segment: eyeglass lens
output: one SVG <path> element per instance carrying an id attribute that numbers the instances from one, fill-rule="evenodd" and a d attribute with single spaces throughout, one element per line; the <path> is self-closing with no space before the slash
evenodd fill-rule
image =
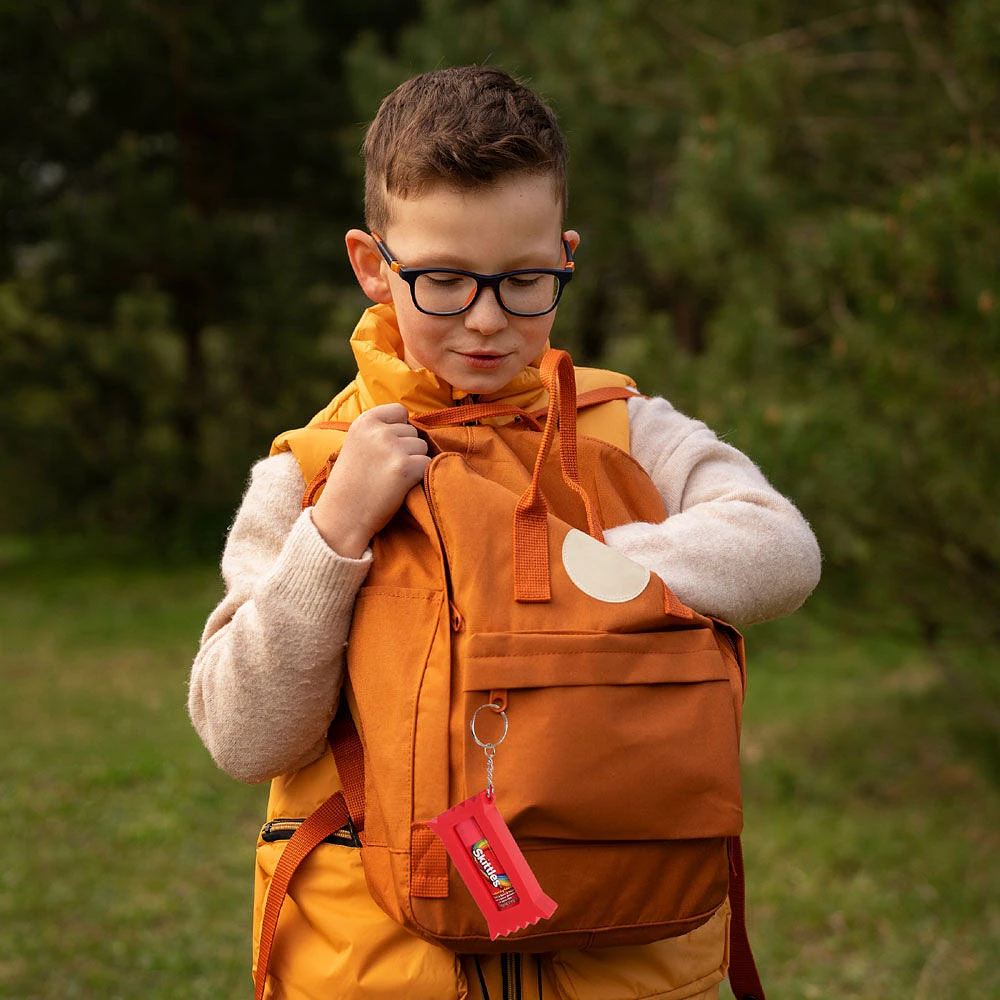
<path id="1" fill-rule="evenodd" d="M 477 281 L 473 276 L 440 272 L 432 272 L 418 275 L 413 287 L 416 302 L 419 308 L 433 313 L 456 313 L 465 309 L 476 295 Z M 546 312 L 552 307 L 559 294 L 559 281 L 554 275 L 541 273 L 527 273 L 506 277 L 499 283 L 499 297 L 502 306 L 509 311 L 528 314 Z"/>

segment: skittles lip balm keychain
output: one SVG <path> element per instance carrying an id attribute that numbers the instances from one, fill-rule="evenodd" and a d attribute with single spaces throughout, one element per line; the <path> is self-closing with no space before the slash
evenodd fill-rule
<path id="1" fill-rule="evenodd" d="M 470 723 L 473 738 L 486 756 L 487 786 L 485 790 L 451 808 L 427 823 L 443 842 L 459 874 L 486 920 L 491 940 L 529 926 L 551 916 L 558 905 L 543 891 L 495 804 L 493 780 L 496 748 L 507 736 L 508 722 L 505 710 L 491 702 L 478 707 Z M 494 743 L 482 740 L 476 731 L 476 720 L 485 708 L 502 717 L 503 733 Z"/>

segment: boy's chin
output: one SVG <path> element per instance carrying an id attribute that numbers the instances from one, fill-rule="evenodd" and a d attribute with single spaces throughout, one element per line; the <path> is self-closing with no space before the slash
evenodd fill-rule
<path id="1" fill-rule="evenodd" d="M 495 361 L 484 357 L 475 357 L 455 356 L 438 374 L 455 389 L 470 394 L 482 394 L 498 391 L 514 379 L 520 369 L 518 360 L 509 356 Z"/>
<path id="2" fill-rule="evenodd" d="M 468 380 L 464 379 L 449 383 L 456 392 L 471 395 L 486 395 L 499 391 L 513 379 L 506 377 L 501 378 Z"/>

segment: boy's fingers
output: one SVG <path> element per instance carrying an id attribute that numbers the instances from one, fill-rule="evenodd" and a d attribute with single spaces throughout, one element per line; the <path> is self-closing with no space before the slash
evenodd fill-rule
<path id="1" fill-rule="evenodd" d="M 408 426 L 409 415 L 404 405 L 400 403 L 390 403 L 379 405 L 365 412 L 373 418 L 389 424 L 403 424 Z"/>
<path id="2" fill-rule="evenodd" d="M 428 445 L 426 440 L 416 435 L 411 436 L 400 436 L 400 445 L 408 454 L 415 455 L 426 455 L 428 451 Z"/>

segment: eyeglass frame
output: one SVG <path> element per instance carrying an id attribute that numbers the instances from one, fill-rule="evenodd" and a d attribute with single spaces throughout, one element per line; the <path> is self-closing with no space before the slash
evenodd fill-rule
<path id="1" fill-rule="evenodd" d="M 409 285 L 412 301 L 417 310 L 426 315 L 441 317 L 457 316 L 467 312 L 478 300 L 484 288 L 491 288 L 501 309 L 510 315 L 525 318 L 533 318 L 546 315 L 554 310 L 561 299 L 564 289 L 575 273 L 575 263 L 568 239 L 563 234 L 562 241 L 567 260 L 565 268 L 525 268 L 490 274 L 483 274 L 467 270 L 445 267 L 433 267 L 413 268 L 403 265 L 393 256 L 380 236 L 374 230 L 371 235 L 378 250 L 392 271 Z M 450 274 L 473 278 L 476 283 L 476 291 L 467 304 L 458 310 L 446 312 L 434 312 L 421 307 L 416 298 L 416 280 L 426 274 Z M 551 305 L 542 311 L 526 313 L 510 309 L 503 302 L 500 290 L 501 283 L 508 278 L 527 274 L 541 274 L 554 276 L 559 285 Z"/>

